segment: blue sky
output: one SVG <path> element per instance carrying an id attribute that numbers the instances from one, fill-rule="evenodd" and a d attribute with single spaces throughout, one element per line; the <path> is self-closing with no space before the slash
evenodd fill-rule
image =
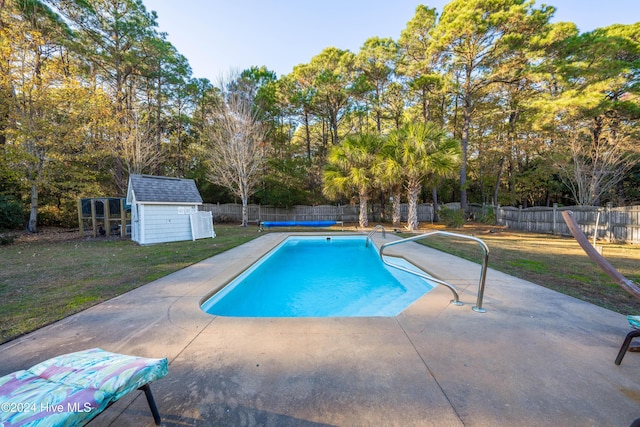
<path id="1" fill-rule="evenodd" d="M 357 52 L 367 38 L 376 36 L 397 39 L 421 2 L 406 0 L 323 0 L 319 1 L 299 0 L 143 0 L 146 8 L 157 12 L 160 31 L 168 33 L 168 39 L 190 62 L 194 77 L 210 79 L 213 83 L 235 71 L 240 71 L 255 65 L 264 65 L 279 76 L 290 73 L 295 65 L 306 63 L 325 48 L 332 46 Z M 572 21 L 584 32 L 616 23 L 629 24 L 640 21 L 640 0 L 549 0 L 543 3 L 554 5 L 557 10 L 553 21 Z M 430 0 L 422 3 L 441 11 L 449 0 Z"/>

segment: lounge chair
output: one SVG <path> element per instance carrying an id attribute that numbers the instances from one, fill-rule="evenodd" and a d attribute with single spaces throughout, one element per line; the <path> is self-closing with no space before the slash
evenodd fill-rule
<path id="1" fill-rule="evenodd" d="M 633 328 L 631 332 L 628 333 L 620 349 L 615 361 L 615 365 L 620 365 L 627 351 L 632 351 L 636 352 L 640 351 L 640 347 L 630 347 L 631 341 L 636 337 L 640 337 L 640 316 L 636 316 L 628 315 L 627 319 L 631 327 Z"/>
<path id="2" fill-rule="evenodd" d="M 108 352 L 98 348 L 61 355 L 42 362 L 26 370 L 19 371 L 0 377 L 0 426 L 42 426 L 53 427 L 82 426 L 95 417 L 117 400 L 136 389 L 144 391 L 156 424 L 160 424 L 161 420 L 149 386 L 150 382 L 164 377 L 168 372 L 168 362 L 166 358 L 154 359 L 131 356 Z"/>

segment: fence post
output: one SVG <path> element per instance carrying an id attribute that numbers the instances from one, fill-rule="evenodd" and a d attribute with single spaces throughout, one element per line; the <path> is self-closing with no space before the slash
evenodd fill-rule
<path id="1" fill-rule="evenodd" d="M 613 222 L 611 218 L 612 212 L 612 202 L 607 202 L 605 210 L 606 214 L 605 235 L 605 239 L 608 243 L 609 242 L 613 241 Z"/>
<path id="2" fill-rule="evenodd" d="M 552 233 L 554 236 L 557 232 L 557 222 L 556 218 L 558 205 L 557 203 L 553 203 L 552 222 Z"/>
<path id="3" fill-rule="evenodd" d="M 518 230 L 522 230 L 522 215 L 523 209 L 522 205 L 519 206 L 518 217 Z"/>

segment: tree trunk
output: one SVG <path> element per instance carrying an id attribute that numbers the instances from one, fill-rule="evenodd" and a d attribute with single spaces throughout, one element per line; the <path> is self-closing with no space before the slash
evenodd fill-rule
<path id="1" fill-rule="evenodd" d="M 437 191 L 437 187 L 434 185 L 432 189 L 433 209 L 433 219 L 434 223 L 439 221 L 438 213 L 439 209 L 439 205 Z"/>
<path id="2" fill-rule="evenodd" d="M 243 195 L 241 199 L 242 201 L 242 227 L 247 227 L 248 225 L 248 199 L 247 197 Z"/>
<path id="3" fill-rule="evenodd" d="M 158 157 L 161 150 L 161 137 L 162 139 L 161 131 L 162 103 L 162 81 L 161 77 L 158 77 L 157 82 L 157 101 L 155 131 L 155 140 L 156 150 Z M 156 163 L 154 168 L 157 175 L 161 175 L 161 167 L 160 162 L 154 162 Z M 180 116 L 178 113 L 178 120 L 180 120 Z"/>
<path id="4" fill-rule="evenodd" d="M 359 222 L 360 227 L 368 227 L 368 217 L 367 213 L 368 207 L 368 196 L 365 188 L 360 191 L 359 199 L 360 199 Z"/>
<path id="5" fill-rule="evenodd" d="M 471 107 L 470 94 L 465 97 L 464 115 L 463 122 L 461 143 L 462 159 L 460 173 L 460 200 L 461 208 L 465 213 L 468 207 L 467 198 L 467 193 L 466 189 L 467 185 L 467 171 L 468 149 L 469 132 L 471 121 Z"/>
<path id="6" fill-rule="evenodd" d="M 493 200 L 493 206 L 497 206 L 498 204 L 499 189 L 503 167 L 505 161 L 505 157 L 502 157 L 499 163 L 498 172 L 494 189 Z"/>
<path id="7" fill-rule="evenodd" d="M 426 87 L 422 87 L 422 107 L 423 119 L 424 123 L 428 123 L 431 119 L 430 106 L 430 102 L 428 98 L 428 91 Z"/>
<path id="8" fill-rule="evenodd" d="M 28 224 L 27 229 L 29 232 L 36 233 L 37 231 L 37 220 L 38 198 L 38 190 L 37 186 L 34 182 L 31 187 L 31 202 L 30 215 Z"/>
<path id="9" fill-rule="evenodd" d="M 594 163 L 591 181 L 589 188 L 589 204 L 595 206 L 599 206 L 600 192 L 599 183 L 601 174 L 599 168 L 595 166 L 600 164 L 601 149 L 603 126 L 603 120 L 601 115 L 594 118 L 592 132 L 592 153 L 590 153 Z"/>
<path id="10" fill-rule="evenodd" d="M 332 114 L 330 117 L 330 122 L 332 142 L 333 145 L 338 145 L 338 122 L 336 114 Z"/>
<path id="11" fill-rule="evenodd" d="M 399 186 L 398 189 L 393 191 L 392 214 L 392 223 L 394 227 L 398 227 L 401 222 L 401 189 Z"/>
<path id="12" fill-rule="evenodd" d="M 324 117 L 322 120 L 322 137 L 323 157 L 327 150 L 328 140 L 328 134 L 327 129 L 326 120 Z"/>
<path id="13" fill-rule="evenodd" d="M 310 132 L 309 119 L 309 115 L 308 110 L 307 112 L 305 108 L 304 114 L 305 132 L 306 144 L 308 160 L 311 161 L 312 157 L 311 152 L 311 139 Z"/>
<path id="14" fill-rule="evenodd" d="M 182 168 L 182 162 L 181 158 L 182 154 L 182 149 L 181 144 L 182 146 L 181 134 L 182 122 L 179 115 L 178 119 L 177 136 L 177 157 L 176 161 L 178 174 L 178 177 L 184 177 L 184 174 Z"/>
<path id="15" fill-rule="evenodd" d="M 415 185 L 409 184 L 408 189 L 408 227 L 409 231 L 414 231 L 418 229 L 417 201 L 420 190 L 420 185 Z"/>
<path id="16" fill-rule="evenodd" d="M 386 222 L 388 217 L 387 210 L 386 200 L 386 196 L 385 192 L 381 191 L 379 194 L 379 200 L 380 206 L 379 217 L 376 217 L 375 208 L 375 204 L 372 209 L 373 211 L 373 217 L 374 221 L 377 221 Z"/>

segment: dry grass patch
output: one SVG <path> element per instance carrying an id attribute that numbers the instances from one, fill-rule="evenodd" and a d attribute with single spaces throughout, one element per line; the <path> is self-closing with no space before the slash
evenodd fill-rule
<path id="1" fill-rule="evenodd" d="M 460 229 L 450 229 L 434 226 L 426 226 L 419 231 L 424 232 L 437 229 L 472 235 L 485 241 L 490 250 L 489 267 L 624 314 L 640 314 L 640 302 L 614 283 L 595 263 L 591 261 L 573 237 L 566 237 L 510 231 L 503 228 L 480 225 L 468 225 Z M 640 246 L 598 242 L 603 248 L 603 256 L 626 277 L 636 282 L 640 282 Z M 477 244 L 461 239 L 433 237 L 422 241 L 421 243 L 476 262 L 482 262 Z"/>
<path id="2" fill-rule="evenodd" d="M 241 227 L 234 225 L 216 225 L 217 238 L 143 246 L 139 246 L 130 240 L 81 238 L 79 234 L 60 231 L 22 236 L 12 245 L 0 246 L 0 342 L 4 342 L 143 285 L 161 277 L 236 246 L 259 236 L 256 227 Z"/>

